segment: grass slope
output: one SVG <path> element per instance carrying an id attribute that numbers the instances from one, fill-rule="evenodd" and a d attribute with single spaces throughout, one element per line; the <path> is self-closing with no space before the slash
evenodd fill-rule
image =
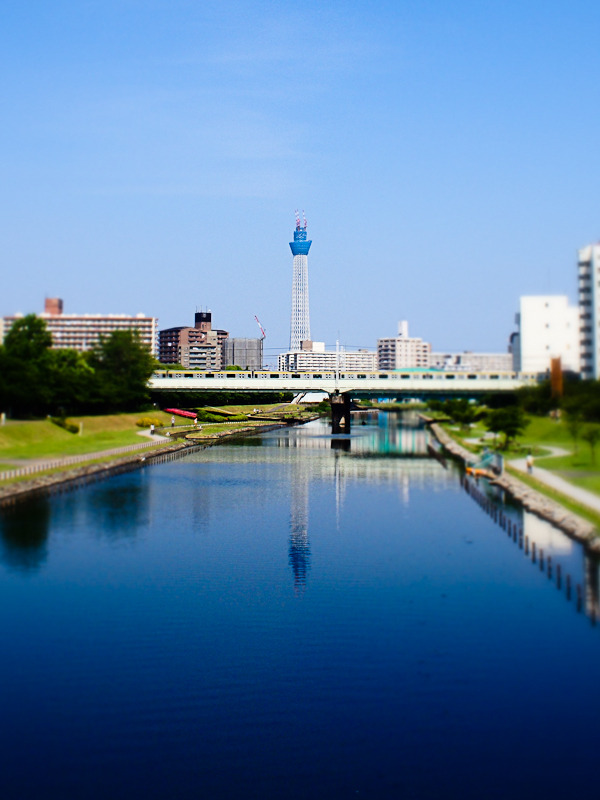
<path id="1" fill-rule="evenodd" d="M 8 421 L 5 425 L 0 427 L 0 458 L 3 463 L 16 460 L 67 456 L 99 451 L 141 442 L 145 440 L 137 434 L 141 430 L 134 425 L 141 415 L 135 414 L 104 415 L 96 417 L 74 417 L 69 419 L 76 424 L 83 422 L 83 435 L 69 433 L 47 420 L 21 422 L 17 421 Z"/>

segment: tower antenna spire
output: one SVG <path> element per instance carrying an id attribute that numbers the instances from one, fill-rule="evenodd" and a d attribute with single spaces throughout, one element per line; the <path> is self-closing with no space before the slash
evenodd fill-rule
<path id="1" fill-rule="evenodd" d="M 297 210 L 295 210 L 296 230 L 300 230 L 301 226 L 300 219 L 299 211 Z"/>

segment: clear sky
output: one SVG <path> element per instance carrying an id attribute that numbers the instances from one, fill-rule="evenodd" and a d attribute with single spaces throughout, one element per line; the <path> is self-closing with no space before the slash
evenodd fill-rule
<path id="1" fill-rule="evenodd" d="M 575 299 L 577 248 L 599 239 L 600 142 L 600 3 L 589 0 L 378 0 L 305 0 L 301 3 L 182 0 L 26 0 L 4 3 L 0 12 L 1 181 L 0 314 L 41 311 L 45 295 L 63 297 L 66 312 L 144 313 L 158 316 L 160 327 L 192 324 L 195 308 L 212 309 L 214 324 L 237 336 L 259 336 L 255 313 L 267 331 L 267 353 L 288 349 L 294 209 L 305 210 L 313 243 L 309 260 L 312 337 L 319 341 L 374 348 L 378 337 L 395 335 L 399 318 L 410 320 L 410 333 L 431 341 L 434 349 L 505 351 L 520 294 L 561 293 Z"/>

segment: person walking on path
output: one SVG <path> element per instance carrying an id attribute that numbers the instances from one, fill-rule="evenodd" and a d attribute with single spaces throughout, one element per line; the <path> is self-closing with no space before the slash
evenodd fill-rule
<path id="1" fill-rule="evenodd" d="M 528 474 L 532 474 L 533 470 L 533 464 L 534 462 L 533 457 L 531 451 L 527 454 L 526 461 L 527 470 Z"/>

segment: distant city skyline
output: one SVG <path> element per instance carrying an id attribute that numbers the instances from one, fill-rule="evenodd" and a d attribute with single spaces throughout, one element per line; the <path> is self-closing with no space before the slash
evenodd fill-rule
<path id="1" fill-rule="evenodd" d="M 0 35 L 5 125 L 0 132 L 2 176 L 1 316 L 40 311 L 44 297 L 63 297 L 69 313 L 142 313 L 159 318 L 161 329 L 181 324 L 194 306 L 209 307 L 235 337 L 256 337 L 256 314 L 267 331 L 265 358 L 287 349 L 289 340 L 289 220 L 294 208 L 311 209 L 311 330 L 313 339 L 350 348 L 375 347 L 378 338 L 392 336 L 400 318 L 436 350 L 504 352 L 522 295 L 564 295 L 577 302 L 576 251 L 600 238 L 600 217 L 594 188 L 599 167 L 595 131 L 600 53 L 582 45 L 582 32 L 598 28 L 600 7 L 592 1 L 483 4 L 470 0 L 411 5 L 360 1 L 302 4 L 302 48 L 289 47 L 290 10 L 267 2 L 224 2 L 217 5 L 106 0 L 100 5 L 61 0 L 51 6 L 15 4 L 4 10 Z"/>

